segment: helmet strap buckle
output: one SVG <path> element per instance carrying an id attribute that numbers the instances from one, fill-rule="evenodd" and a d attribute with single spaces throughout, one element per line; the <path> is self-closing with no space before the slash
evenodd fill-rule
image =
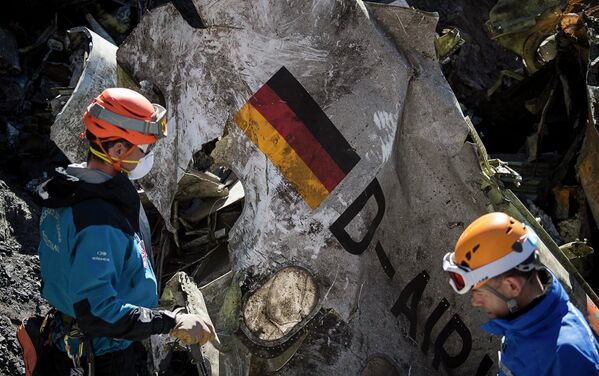
<path id="1" fill-rule="evenodd" d="M 506 304 L 510 313 L 514 313 L 519 310 L 519 305 L 515 297 L 506 301 Z"/>

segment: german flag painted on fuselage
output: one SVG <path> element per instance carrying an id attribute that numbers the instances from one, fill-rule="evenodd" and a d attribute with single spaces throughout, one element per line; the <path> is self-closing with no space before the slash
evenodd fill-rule
<path id="1" fill-rule="evenodd" d="M 316 208 L 334 189 L 361 159 L 315 101 L 286 68 L 282 67 L 273 77 L 254 94 L 235 116 L 235 122 L 280 171 L 295 188 L 311 208 Z"/>

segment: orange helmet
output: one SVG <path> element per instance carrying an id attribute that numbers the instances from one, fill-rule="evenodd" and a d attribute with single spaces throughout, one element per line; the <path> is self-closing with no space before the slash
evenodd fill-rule
<path id="1" fill-rule="evenodd" d="M 444 270 L 450 273 L 450 284 L 457 293 L 464 294 L 472 288 L 482 287 L 488 280 L 514 268 L 524 271 L 532 270 L 537 264 L 528 262 L 529 258 L 537 252 L 538 238 L 534 231 L 522 223 L 504 213 L 496 212 L 481 216 L 468 226 L 457 241 L 454 252 L 447 253 L 444 258 L 443 266 Z"/>
<path id="2" fill-rule="evenodd" d="M 89 106 L 83 116 L 83 121 L 86 125 L 86 129 L 99 139 L 123 139 L 134 145 L 147 144 L 153 144 L 160 138 L 166 136 L 167 132 L 166 125 L 166 110 L 160 105 L 151 103 L 142 95 L 132 90 L 124 88 L 108 88 L 95 98 Z"/>
<path id="3" fill-rule="evenodd" d="M 124 88 L 108 88 L 95 98 L 89 106 L 83 116 L 83 121 L 88 132 L 92 134 L 96 139 L 90 140 L 98 146 L 101 152 L 90 146 L 90 152 L 113 166 L 116 171 L 126 171 L 121 168 L 121 163 L 140 163 L 136 161 L 129 161 L 125 159 L 137 146 L 148 154 L 151 145 L 156 143 L 158 139 L 167 135 L 166 120 L 166 109 L 158 104 L 152 104 L 142 95 L 132 90 Z M 133 145 L 119 160 L 110 156 L 103 146 L 104 142 L 119 140 L 123 139 Z"/>

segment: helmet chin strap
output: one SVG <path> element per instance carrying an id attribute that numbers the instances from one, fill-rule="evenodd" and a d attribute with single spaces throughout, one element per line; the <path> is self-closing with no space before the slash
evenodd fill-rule
<path id="1" fill-rule="evenodd" d="M 494 288 L 489 286 L 488 287 L 488 283 L 481 287 L 486 289 L 505 302 L 507 306 L 510 313 L 516 313 L 520 308 L 517 299 L 520 297 L 533 276 L 532 272 L 527 278 L 518 295 L 510 299 L 506 297 Z"/>
<path id="2" fill-rule="evenodd" d="M 99 152 L 90 146 L 89 150 L 96 156 L 109 164 L 113 167 L 116 172 L 123 172 L 128 174 L 130 172 L 122 168 L 121 164 L 124 163 L 136 164 L 140 162 L 138 161 L 128 160 L 124 159 L 131 154 L 137 146 L 135 144 L 130 148 L 119 158 L 112 157 L 103 147 L 102 143 L 96 142 L 97 145 L 101 148 L 102 152 Z"/>

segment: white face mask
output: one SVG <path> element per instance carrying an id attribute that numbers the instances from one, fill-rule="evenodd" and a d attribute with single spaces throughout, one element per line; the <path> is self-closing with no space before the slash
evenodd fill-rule
<path id="1" fill-rule="evenodd" d="M 130 180 L 136 180 L 140 179 L 149 173 L 152 168 L 153 164 L 154 158 L 153 152 L 150 153 L 141 158 L 135 168 L 129 172 L 128 176 Z"/>

